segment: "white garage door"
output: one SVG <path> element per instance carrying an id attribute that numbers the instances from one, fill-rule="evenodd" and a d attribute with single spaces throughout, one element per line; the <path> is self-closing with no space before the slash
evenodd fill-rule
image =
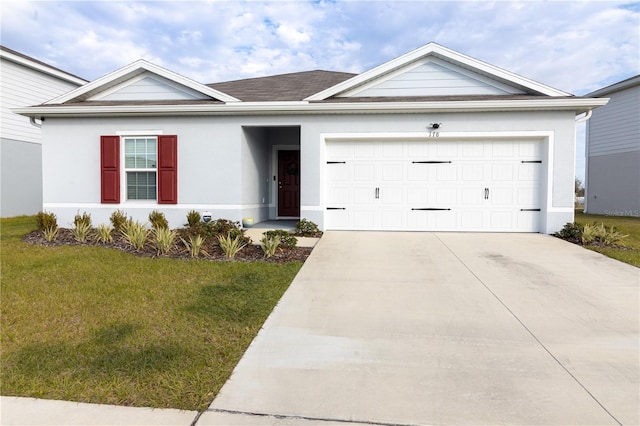
<path id="1" fill-rule="evenodd" d="M 540 141 L 458 141 L 436 140 L 403 142 L 399 141 L 369 141 L 327 142 L 326 228 L 337 230 L 401 230 L 458 231 L 538 232 L 540 217 L 540 182 L 543 168 Z"/>

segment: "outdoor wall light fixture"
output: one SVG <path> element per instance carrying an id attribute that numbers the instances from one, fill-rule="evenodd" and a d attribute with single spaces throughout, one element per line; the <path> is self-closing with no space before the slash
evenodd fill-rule
<path id="1" fill-rule="evenodd" d="M 442 124 L 443 123 L 430 123 L 430 125 L 429 125 L 431 129 L 439 129 Z"/>

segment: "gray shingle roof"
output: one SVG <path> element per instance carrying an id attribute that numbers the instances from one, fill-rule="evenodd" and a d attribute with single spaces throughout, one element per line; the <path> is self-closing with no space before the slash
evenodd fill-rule
<path id="1" fill-rule="evenodd" d="M 246 102 L 285 101 L 301 101 L 307 97 L 333 86 L 355 76 L 356 74 L 318 70 L 263 77 L 208 84 L 206 86 L 225 93 Z"/>

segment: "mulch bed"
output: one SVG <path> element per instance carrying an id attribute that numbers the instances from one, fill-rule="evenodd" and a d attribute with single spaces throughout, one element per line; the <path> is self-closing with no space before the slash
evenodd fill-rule
<path id="1" fill-rule="evenodd" d="M 41 231 L 34 231 L 24 236 L 23 241 L 36 245 L 47 246 L 93 246 L 117 249 L 140 257 L 165 258 L 192 259 L 183 243 L 177 238 L 174 248 L 167 254 L 160 255 L 149 241 L 142 250 L 136 251 L 120 236 L 113 233 L 113 243 L 103 243 L 91 238 L 86 242 L 82 243 L 75 240 L 71 229 L 60 228 L 55 240 L 51 242 L 46 241 Z M 233 260 L 226 258 L 222 250 L 217 243 L 212 239 L 204 245 L 198 259 L 217 261 L 243 261 L 247 262 L 260 261 L 275 263 L 284 263 L 294 261 L 305 262 L 313 248 L 304 247 L 280 248 L 272 257 L 266 258 L 260 246 L 249 244 L 242 249 Z"/>

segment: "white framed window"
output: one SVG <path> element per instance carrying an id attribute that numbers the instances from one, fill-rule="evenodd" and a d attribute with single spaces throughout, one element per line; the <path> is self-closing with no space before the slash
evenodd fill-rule
<path id="1" fill-rule="evenodd" d="M 124 171 L 126 194 L 125 200 L 157 200 L 158 137 L 154 136 L 123 136 L 124 153 Z"/>

